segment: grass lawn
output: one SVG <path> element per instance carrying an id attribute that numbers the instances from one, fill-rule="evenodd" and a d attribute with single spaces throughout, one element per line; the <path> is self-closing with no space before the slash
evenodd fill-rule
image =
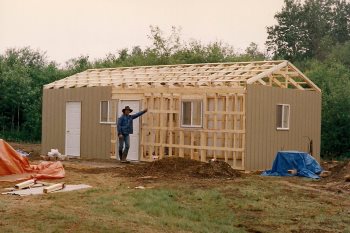
<path id="1" fill-rule="evenodd" d="M 108 169 L 91 172 L 66 163 L 66 177 L 62 180 L 68 184 L 84 183 L 94 186 L 91 189 L 64 193 L 55 193 L 44 195 L 23 197 L 0 195 L 0 232 L 127 232 L 333 232 L 350 232 L 350 195 L 312 188 L 318 182 L 300 178 L 289 178 L 261 177 L 253 174 L 243 178 L 227 179 L 209 179 L 193 178 L 183 179 L 159 178 L 152 181 L 141 181 L 134 177 L 123 177 L 119 175 L 119 168 Z M 8 187 L 14 184 L 0 183 L 0 188 Z M 147 189 L 134 189 L 141 184 Z"/>

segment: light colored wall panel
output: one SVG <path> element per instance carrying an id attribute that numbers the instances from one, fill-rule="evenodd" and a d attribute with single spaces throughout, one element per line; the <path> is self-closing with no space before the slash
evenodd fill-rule
<path id="1" fill-rule="evenodd" d="M 313 154 L 318 161 L 320 159 L 321 115 L 321 93 L 313 91 L 304 91 L 271 87 L 256 85 L 247 85 L 247 99 L 246 103 L 247 115 L 246 121 L 247 125 L 246 142 L 246 153 L 245 170 L 251 170 L 266 169 L 270 168 L 277 152 L 281 150 L 289 150 L 308 151 L 308 140 L 306 136 L 313 140 Z M 277 104 L 290 104 L 290 130 L 276 130 L 276 108 Z"/>
<path id="2" fill-rule="evenodd" d="M 45 154 L 52 148 L 57 148 L 60 152 L 64 153 L 65 149 L 65 110 L 66 102 L 71 101 L 82 101 L 81 137 L 81 158 L 110 158 L 110 142 L 111 138 L 110 133 L 110 124 L 100 124 L 100 100 L 111 100 L 111 87 L 92 87 L 88 88 L 82 87 L 83 88 L 59 89 L 44 89 L 43 96 L 43 103 L 42 140 L 42 153 Z"/>

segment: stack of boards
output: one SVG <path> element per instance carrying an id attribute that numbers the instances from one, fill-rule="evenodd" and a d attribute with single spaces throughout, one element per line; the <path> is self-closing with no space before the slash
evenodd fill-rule
<path id="1" fill-rule="evenodd" d="M 14 190 L 20 190 L 30 188 L 43 187 L 44 185 L 43 193 L 48 193 L 64 189 L 65 187 L 65 183 L 55 183 L 57 184 L 51 183 L 38 181 L 34 179 L 32 179 L 27 181 L 19 183 L 14 186 Z M 13 192 L 13 189 L 12 190 Z"/>
<path id="2" fill-rule="evenodd" d="M 46 194 L 54 192 L 61 192 L 77 190 L 82 189 L 91 188 L 91 186 L 83 184 L 77 185 L 66 185 L 64 182 L 60 183 L 51 183 L 39 181 L 32 179 L 27 181 L 16 184 L 14 187 L 5 189 L 8 191 L 1 194 L 10 194 L 15 195 L 26 196 L 31 195 Z"/>

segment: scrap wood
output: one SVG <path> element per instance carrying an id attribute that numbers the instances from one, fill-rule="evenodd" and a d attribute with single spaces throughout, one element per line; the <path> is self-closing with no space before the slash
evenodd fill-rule
<path id="1" fill-rule="evenodd" d="M 347 175 L 344 177 L 346 182 L 350 182 L 350 175 Z"/>
<path id="2" fill-rule="evenodd" d="M 156 179 L 159 177 L 155 176 L 142 176 L 144 177 L 139 177 L 139 179 Z"/>
<path id="3" fill-rule="evenodd" d="M 36 187 L 49 186 L 53 185 L 53 183 L 44 182 L 35 180 L 36 179 L 33 179 L 29 180 L 19 183 L 14 186 L 14 188 L 8 188 L 8 190 L 12 190 L 16 189 L 18 190 L 23 189 Z"/>
<path id="4" fill-rule="evenodd" d="M 296 175 L 297 174 L 297 170 L 295 169 L 292 169 L 288 170 L 288 173 L 292 175 Z"/>
<path id="5" fill-rule="evenodd" d="M 44 187 L 38 187 L 34 188 L 26 189 L 10 191 L 2 193 L 4 195 L 17 195 L 22 196 L 37 195 L 41 195 L 45 193 L 43 191 Z M 82 184 L 78 185 L 66 185 L 64 189 L 58 190 L 52 193 L 61 192 L 65 192 L 79 190 L 84 189 L 91 188 L 91 186 L 85 184 Z"/>
<path id="6" fill-rule="evenodd" d="M 257 170 L 253 171 L 243 170 L 244 171 L 239 171 L 244 174 L 261 175 L 264 171 L 265 170 Z"/>
<path id="7" fill-rule="evenodd" d="M 12 187 L 10 188 L 4 188 L 4 190 L 8 191 L 12 191 L 16 190 L 16 189 Z"/>
<path id="8" fill-rule="evenodd" d="M 15 185 L 15 189 L 22 189 L 30 187 L 34 185 L 35 183 L 35 179 L 30 179 L 32 180 L 29 180 L 19 183 Z"/>
<path id="9" fill-rule="evenodd" d="M 55 184 L 45 188 L 43 190 L 44 193 L 48 193 L 56 191 L 63 189 L 64 189 L 65 185 L 65 183 L 57 183 L 59 184 Z"/>
<path id="10" fill-rule="evenodd" d="M 41 184 L 43 186 L 50 186 L 55 184 L 53 183 L 45 182 L 41 181 L 36 181 L 36 184 Z"/>
<path id="11" fill-rule="evenodd" d="M 331 176 L 331 171 L 322 171 L 319 176 L 323 178 L 328 177 L 330 174 Z"/>

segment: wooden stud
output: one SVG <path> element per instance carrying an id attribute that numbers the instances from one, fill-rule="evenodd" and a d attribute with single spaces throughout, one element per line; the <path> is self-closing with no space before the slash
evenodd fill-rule
<path id="1" fill-rule="evenodd" d="M 184 157 L 184 147 L 185 149 L 184 140 L 184 131 L 180 131 L 180 135 L 179 150 L 179 157 Z"/>
<path id="2" fill-rule="evenodd" d="M 190 133 L 190 145 L 194 146 L 195 145 L 194 142 L 195 144 L 194 133 L 192 130 Z M 195 152 L 193 148 L 191 148 L 190 151 L 190 158 L 193 159 L 194 159 L 194 152 Z"/>
<path id="3" fill-rule="evenodd" d="M 217 126 L 217 113 L 216 113 L 218 110 L 218 98 L 217 93 L 214 98 L 214 110 L 215 114 L 214 115 L 214 128 L 216 132 L 214 134 L 213 143 L 213 147 L 216 147 L 217 143 L 217 133 L 216 133 L 218 129 Z M 214 159 L 216 159 L 216 154 L 217 154 L 216 150 L 214 150 Z"/>
<path id="4" fill-rule="evenodd" d="M 229 111 L 229 97 L 230 96 L 226 95 L 225 102 L 225 111 L 228 113 Z M 225 148 L 228 148 L 228 133 L 224 133 L 225 136 L 224 143 Z M 225 129 L 228 129 L 228 114 L 226 114 L 224 115 L 225 117 Z M 229 161 L 228 160 L 228 151 L 225 151 L 224 154 L 225 158 L 225 162 Z"/>
<path id="5" fill-rule="evenodd" d="M 160 130 L 159 133 L 159 140 L 161 147 L 160 145 L 159 151 L 159 155 L 161 159 L 164 157 L 164 147 L 163 145 L 165 141 L 166 131 L 164 130 Z M 164 127 L 165 125 L 164 121 L 166 120 L 164 119 L 167 113 L 158 113 L 159 117 L 159 121 L 160 127 Z M 164 98 L 163 94 L 160 98 L 160 109 L 162 109 L 162 111 L 165 107 L 164 102 Z"/>
<path id="6" fill-rule="evenodd" d="M 173 146 L 172 148 L 173 140 L 173 131 L 174 125 L 173 113 L 167 113 L 169 117 L 169 123 L 168 121 L 169 127 L 169 131 L 167 131 L 169 135 L 169 145 L 170 145 L 168 149 L 168 155 L 170 158 L 173 154 L 172 155 Z M 169 110 L 175 111 L 174 104 L 174 100 L 172 95 L 168 98 L 170 98 L 169 103 Z"/>

